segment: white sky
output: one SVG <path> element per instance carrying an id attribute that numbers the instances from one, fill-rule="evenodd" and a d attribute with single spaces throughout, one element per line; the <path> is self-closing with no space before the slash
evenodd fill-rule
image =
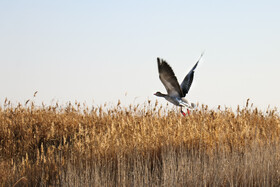
<path id="1" fill-rule="evenodd" d="M 134 103 L 142 103 L 148 99 L 153 101 L 157 99 L 165 105 L 166 101 L 153 95 L 157 91 L 166 92 L 158 77 L 156 57 L 164 58 L 172 67 L 180 83 L 205 49 L 205 56 L 197 68 L 193 84 L 187 97 L 192 102 L 209 105 L 214 108 L 219 105 L 233 107 L 239 105 L 244 106 L 248 97 L 257 106 L 264 109 L 269 105 L 273 107 L 278 107 L 280 103 L 280 89 L 278 83 L 280 79 L 280 33 L 280 1 L 221 1 L 216 0 L 204 1 L 146 1 L 132 1 L 126 0 L 112 1 L 14 1 L 2 0 L 0 6 L 0 105 L 4 102 L 6 97 L 13 102 L 23 102 L 32 97 L 34 92 L 39 91 L 35 100 L 39 105 L 42 101 L 47 104 L 57 101 L 64 103 L 68 101 L 73 101 L 85 102 L 89 105 L 93 104 L 114 103 L 119 99 L 125 104 Z"/>

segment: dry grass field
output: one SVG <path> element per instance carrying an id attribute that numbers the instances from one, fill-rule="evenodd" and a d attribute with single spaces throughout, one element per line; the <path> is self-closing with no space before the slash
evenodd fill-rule
<path id="1" fill-rule="evenodd" d="M 103 106 L 88 108 L 77 103 L 64 106 L 55 105 L 51 106 L 36 106 L 31 101 L 21 105 L 13 106 L 7 100 L 0 110 L 0 186 L 280 186 L 280 118 L 277 110 L 260 111 L 256 108 L 247 106 L 238 108 L 236 112 L 229 109 L 220 109 L 210 110 L 205 106 L 201 106 L 189 116 L 184 117 L 177 111 L 166 110 L 161 106 L 147 102 L 141 106 L 123 107 L 120 103 L 114 107 Z"/>

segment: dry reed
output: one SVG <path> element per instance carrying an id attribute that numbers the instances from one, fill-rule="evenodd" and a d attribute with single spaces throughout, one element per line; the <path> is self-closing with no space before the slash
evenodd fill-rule
<path id="1" fill-rule="evenodd" d="M 0 110 L 0 186 L 47 186 L 51 185 L 58 186 L 276 186 L 280 185 L 280 145 L 279 141 L 280 129 L 280 118 L 276 109 L 263 112 L 251 107 L 238 108 L 237 111 L 226 109 L 209 110 L 207 106 L 202 106 L 187 117 L 182 117 L 178 111 L 165 110 L 162 106 L 148 102 L 142 106 L 134 106 L 124 107 L 119 103 L 114 107 L 99 106 L 90 109 L 77 103 L 73 104 L 69 103 L 64 107 L 57 105 L 36 107 L 32 101 L 26 102 L 24 106 L 20 104 L 13 106 L 6 100 L 4 105 Z"/>

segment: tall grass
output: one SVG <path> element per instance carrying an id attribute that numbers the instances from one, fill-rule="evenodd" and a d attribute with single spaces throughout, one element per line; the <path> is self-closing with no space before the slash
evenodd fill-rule
<path id="1" fill-rule="evenodd" d="M 256 108 L 246 106 L 235 111 L 224 109 L 209 110 L 207 106 L 202 106 L 197 110 L 192 112 L 190 116 L 184 117 L 177 111 L 166 110 L 156 103 L 152 104 L 148 102 L 143 106 L 134 106 L 124 107 L 119 104 L 113 107 L 98 107 L 88 108 L 77 103 L 62 107 L 57 104 L 53 106 L 35 106 L 33 102 L 28 102 L 24 105 L 12 106 L 7 100 L 0 110 L 0 182 L 1 186 L 47 186 L 51 185 L 58 186 L 280 186 L 280 145 L 279 141 L 280 129 L 280 118 L 276 110 L 260 111 Z"/>

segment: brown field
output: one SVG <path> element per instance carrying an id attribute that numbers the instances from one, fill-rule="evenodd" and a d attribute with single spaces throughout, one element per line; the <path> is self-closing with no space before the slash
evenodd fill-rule
<path id="1" fill-rule="evenodd" d="M 189 116 L 184 117 L 177 111 L 166 110 L 161 106 L 149 102 L 141 106 L 124 107 L 119 104 L 114 107 L 102 106 L 90 109 L 77 103 L 63 107 L 58 105 L 52 106 L 36 106 L 31 102 L 21 105 L 13 106 L 6 100 L 4 105 L 0 110 L 0 186 L 280 186 L 280 118 L 277 110 L 260 111 L 255 108 L 246 106 L 235 111 L 228 109 L 209 110 L 206 106 L 201 106 Z"/>

